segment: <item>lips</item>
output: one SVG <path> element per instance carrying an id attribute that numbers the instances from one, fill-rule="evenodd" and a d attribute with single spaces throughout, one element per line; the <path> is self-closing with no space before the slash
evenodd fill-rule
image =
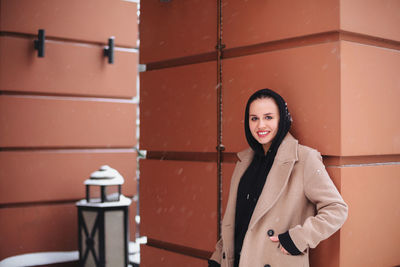
<path id="1" fill-rule="evenodd" d="M 269 131 L 257 131 L 257 135 L 261 138 L 265 137 L 271 132 Z"/>

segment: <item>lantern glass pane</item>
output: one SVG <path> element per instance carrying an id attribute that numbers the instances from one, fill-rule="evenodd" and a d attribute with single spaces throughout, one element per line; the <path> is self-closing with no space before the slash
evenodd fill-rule
<path id="1" fill-rule="evenodd" d="M 106 258 L 107 266 L 125 266 L 125 241 L 126 239 L 124 227 L 124 213 L 121 209 L 116 211 L 107 211 L 105 214 L 105 242 Z"/>
<path id="2" fill-rule="evenodd" d="M 100 186 L 92 186 L 88 187 L 90 188 L 90 198 L 93 199 L 100 199 L 101 197 L 101 193 Z M 92 200 L 91 201 L 92 203 Z"/>
<path id="3" fill-rule="evenodd" d="M 118 197 L 119 193 L 118 189 L 118 185 L 114 185 L 112 186 L 108 186 L 107 189 L 107 201 L 119 201 Z"/>
<path id="4" fill-rule="evenodd" d="M 98 213 L 94 211 L 82 211 L 83 220 L 86 225 L 88 231 L 89 237 L 93 231 Z M 94 247 L 93 247 L 96 254 L 97 258 L 99 257 L 99 229 L 97 228 L 93 239 L 94 243 Z M 88 254 L 88 255 L 85 266 L 96 266 L 96 265 L 92 251 L 90 250 Z M 88 238 L 85 234 L 84 230 L 82 228 L 81 232 L 82 242 L 82 253 L 85 254 L 87 247 L 86 242 Z"/>

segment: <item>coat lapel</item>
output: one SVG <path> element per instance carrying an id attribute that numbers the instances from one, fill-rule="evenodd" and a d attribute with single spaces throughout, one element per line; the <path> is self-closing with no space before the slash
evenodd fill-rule
<path id="1" fill-rule="evenodd" d="M 267 213 L 279 198 L 281 194 L 286 186 L 290 176 L 292 170 L 295 163 L 298 159 L 297 154 L 297 147 L 298 143 L 296 139 L 295 139 L 289 132 L 282 142 L 277 152 L 274 162 L 268 175 L 267 179 L 260 196 L 254 211 L 249 225 L 249 230 L 260 220 L 263 215 Z"/>

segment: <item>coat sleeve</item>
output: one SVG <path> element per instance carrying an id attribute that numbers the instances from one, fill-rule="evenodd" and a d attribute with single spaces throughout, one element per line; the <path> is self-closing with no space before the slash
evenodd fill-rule
<path id="1" fill-rule="evenodd" d="M 309 152 L 304 163 L 304 191 L 306 196 L 316 207 L 317 214 L 306 219 L 303 225 L 298 225 L 289 230 L 290 237 L 297 248 L 301 251 L 305 251 L 308 247 L 315 248 L 322 240 L 326 239 L 339 229 L 344 223 L 347 217 L 348 211 L 348 207 L 342 198 L 329 176 L 322 161 L 322 157 L 318 151 L 312 149 Z"/>
<path id="2" fill-rule="evenodd" d="M 212 260 L 218 262 L 220 265 L 221 263 L 221 257 L 223 244 L 222 242 L 222 238 L 220 238 L 216 244 L 216 249 L 210 258 L 210 260 Z"/>

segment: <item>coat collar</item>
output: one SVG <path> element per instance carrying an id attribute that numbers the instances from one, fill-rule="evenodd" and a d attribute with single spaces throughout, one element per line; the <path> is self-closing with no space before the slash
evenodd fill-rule
<path id="1" fill-rule="evenodd" d="M 298 159 L 297 151 L 298 141 L 288 132 L 278 149 L 275 159 L 281 162 L 297 161 Z M 249 148 L 238 153 L 237 153 L 239 160 L 243 162 L 250 161 L 251 161 L 254 153 L 254 152 L 249 146 Z"/>

